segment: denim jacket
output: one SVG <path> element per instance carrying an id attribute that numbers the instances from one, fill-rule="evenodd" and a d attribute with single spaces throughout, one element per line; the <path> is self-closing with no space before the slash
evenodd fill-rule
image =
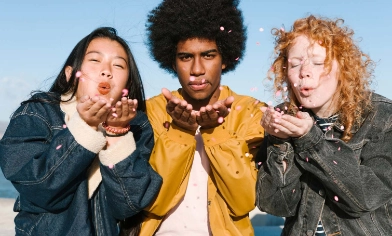
<path id="1" fill-rule="evenodd" d="M 67 126 L 65 118 L 67 114 L 62 111 L 58 103 L 36 102 L 28 102 L 20 107 L 13 115 L 6 131 L 0 143 L 0 165 L 6 178 L 11 181 L 19 193 L 13 210 L 19 212 L 15 219 L 16 235 L 100 235 L 105 236 L 118 235 L 118 221 L 134 215 L 139 212 L 151 202 L 159 190 L 162 180 L 160 176 L 151 168 L 148 161 L 154 142 L 152 129 L 146 115 L 138 110 L 136 117 L 131 122 L 131 129 L 129 133 L 121 138 L 127 142 L 122 146 L 136 146 L 129 152 L 121 153 L 120 148 L 101 150 L 107 144 L 103 133 L 92 129 L 85 124 L 79 126 L 71 123 L 72 118 Z M 93 162 L 98 159 L 97 166 L 100 179 L 92 196 L 88 197 L 89 172 Z M 32 98 L 45 99 L 51 99 L 46 94 L 37 94 Z M 96 139 L 101 140 L 103 144 L 92 142 Z M 95 132 L 94 137 L 88 133 Z M 122 159 L 118 157 L 127 153 Z M 108 165 L 112 160 L 114 165 Z M 79 132 L 78 136 L 74 134 Z"/>
<path id="2" fill-rule="evenodd" d="M 337 122 L 332 128 L 324 134 L 315 124 L 307 134 L 299 138 L 284 140 L 269 135 L 266 142 L 258 154 L 262 159 L 262 166 L 259 170 L 257 184 L 257 206 L 263 211 L 286 218 L 282 235 L 314 235 L 320 218 L 327 235 L 392 235 L 392 101 L 377 94 L 372 94 L 373 109 L 366 115 L 360 128 L 351 131 L 355 134 L 347 144 L 340 139 L 343 126 Z M 282 160 L 287 161 L 287 170 L 283 172 Z"/>

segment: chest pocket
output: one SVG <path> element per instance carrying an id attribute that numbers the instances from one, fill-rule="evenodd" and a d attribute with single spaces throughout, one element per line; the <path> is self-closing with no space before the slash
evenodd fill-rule
<path id="1" fill-rule="evenodd" d="M 357 159 L 357 163 L 360 164 L 361 164 L 361 159 L 359 158 L 361 155 L 362 150 L 365 145 L 371 140 L 367 139 L 363 139 L 362 141 L 355 143 L 349 143 L 348 145 L 354 152 L 355 156 Z"/>

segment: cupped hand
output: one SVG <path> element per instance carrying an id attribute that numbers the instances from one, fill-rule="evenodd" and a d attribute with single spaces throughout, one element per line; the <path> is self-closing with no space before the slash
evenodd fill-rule
<path id="1" fill-rule="evenodd" d="M 261 122 L 261 124 L 267 133 L 274 136 L 285 139 L 291 137 L 293 138 L 300 137 L 308 133 L 313 126 L 314 122 L 309 113 L 300 111 L 294 116 L 283 114 L 277 111 L 275 111 L 273 107 L 263 107 L 262 112 L 264 113 Z"/>
<path id="2" fill-rule="evenodd" d="M 129 99 L 126 97 L 122 97 L 120 101 L 117 101 L 115 105 L 112 107 L 111 111 L 107 117 L 105 121 L 107 125 L 116 128 L 123 128 L 127 127 L 130 121 L 135 117 L 137 112 L 138 102 L 136 99 Z"/>
<path id="3" fill-rule="evenodd" d="M 224 118 L 229 114 L 229 109 L 231 106 L 234 100 L 234 96 L 230 96 L 223 100 L 220 100 L 211 105 L 208 105 L 204 107 L 201 107 L 199 111 L 196 115 L 196 119 L 198 124 L 203 128 L 213 128 L 218 126 L 224 122 Z"/>
<path id="4" fill-rule="evenodd" d="M 280 118 L 282 119 L 277 119 L 275 126 L 279 131 L 288 135 L 288 136 L 296 138 L 296 137 L 300 137 L 308 133 L 314 124 L 314 121 L 310 115 L 307 112 L 297 111 L 296 116 L 284 115 Z"/>
<path id="5" fill-rule="evenodd" d="M 162 89 L 162 94 L 163 94 L 167 101 L 166 110 L 168 114 L 172 117 L 172 122 L 176 125 L 184 129 L 191 131 L 196 131 L 198 127 L 198 123 L 196 121 L 196 115 L 191 104 L 189 104 L 184 100 L 182 100 L 172 95 L 170 91 L 165 88 Z"/>
<path id="6" fill-rule="evenodd" d="M 281 112 L 275 111 L 273 107 L 269 106 L 270 107 L 262 107 L 261 110 L 263 113 L 263 115 L 260 123 L 261 125 L 267 133 L 276 137 L 284 139 L 291 137 L 289 135 L 282 132 L 276 127 L 276 122 L 279 118 L 280 120 L 282 116 Z"/>
<path id="7" fill-rule="evenodd" d="M 98 96 L 91 97 L 87 95 L 85 95 L 79 99 L 76 108 L 80 116 L 88 125 L 97 130 L 98 125 L 106 120 L 106 118 L 109 113 L 111 108 L 111 104 L 107 100 L 102 98 Z"/>

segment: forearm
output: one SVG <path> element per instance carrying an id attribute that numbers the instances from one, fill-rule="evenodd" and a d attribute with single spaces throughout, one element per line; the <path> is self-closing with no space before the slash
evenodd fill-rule
<path id="1" fill-rule="evenodd" d="M 294 161 L 294 153 L 290 142 L 278 139 L 271 136 L 267 136 L 267 144 L 263 148 L 268 150 L 261 149 L 258 151 L 267 155 L 266 160 L 259 170 L 256 188 L 257 190 L 257 196 L 256 205 L 262 210 L 272 214 L 286 217 L 295 215 L 296 210 L 302 194 L 300 186 L 300 177 L 302 174 L 301 170 Z M 285 170 L 284 163 L 288 166 Z"/>

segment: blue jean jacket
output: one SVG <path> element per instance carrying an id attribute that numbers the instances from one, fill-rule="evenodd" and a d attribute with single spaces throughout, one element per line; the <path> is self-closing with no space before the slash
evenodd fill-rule
<path id="1" fill-rule="evenodd" d="M 270 135 L 258 155 L 263 164 L 258 173 L 256 205 L 263 211 L 286 218 L 282 235 L 314 235 L 320 218 L 327 235 L 392 235 L 392 101 L 374 93 L 372 97 L 373 110 L 366 115 L 360 128 L 353 130 L 354 134 L 352 139 L 347 144 L 338 138 L 342 135 L 341 124 L 335 124 L 333 128 L 324 134 L 318 126 L 314 125 L 309 133 L 300 138 L 282 140 Z M 287 161 L 287 170 L 283 173 L 282 160 Z"/>
<path id="2" fill-rule="evenodd" d="M 100 235 L 104 236 L 118 235 L 118 221 L 134 215 L 139 212 L 153 200 L 160 188 L 162 179 L 151 167 L 148 161 L 154 142 L 152 129 L 146 115 L 138 110 L 137 116 L 131 121 L 131 128 L 136 144 L 136 150 L 126 158 L 118 163 L 111 169 L 106 166 L 100 165 L 102 180 L 92 198 L 88 200 L 87 179 L 87 171 L 96 155 L 77 143 L 68 129 L 63 127 L 64 121 L 64 114 L 61 110 L 59 104 L 49 103 L 30 102 L 21 106 L 13 115 L 6 131 L 0 143 L 0 165 L 6 178 L 11 181 L 19 193 L 13 210 L 19 212 L 15 219 L 16 235 Z M 42 94 L 35 94 L 36 98 L 49 98 Z M 56 148 L 60 143 L 62 148 Z"/>

